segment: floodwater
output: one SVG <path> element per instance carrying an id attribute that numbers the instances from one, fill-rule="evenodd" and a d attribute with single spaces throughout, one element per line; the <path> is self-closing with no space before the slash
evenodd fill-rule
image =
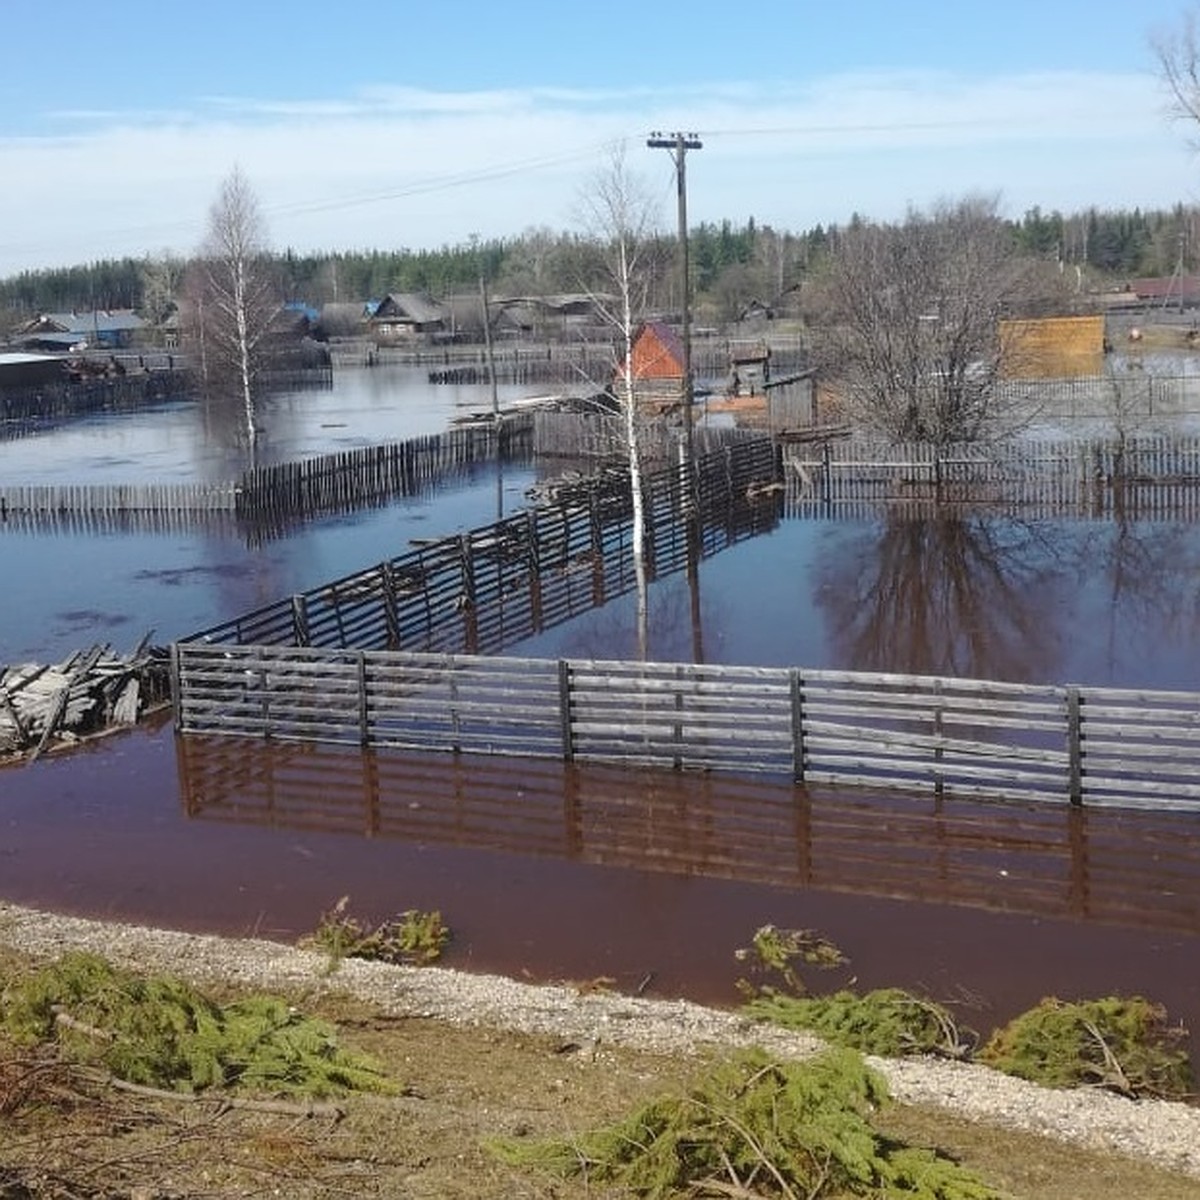
<path id="1" fill-rule="evenodd" d="M 1050 995 L 1145 991 L 1197 1030 L 1200 1021 L 1200 820 L 1190 818 L 809 791 L 777 783 L 324 750 L 176 737 L 167 722 L 0 774 L 0 896 L 15 902 L 202 930 L 295 939 L 343 894 L 358 914 L 377 921 L 409 907 L 440 909 L 456 933 L 448 965 L 548 979 L 612 976 L 623 989 L 736 1003 L 737 950 L 763 922 L 818 929 L 848 952 L 859 987 L 900 984 L 968 1003 L 963 1018 L 984 1028 Z M 1200 527 L 1186 521 L 1021 520 L 997 516 L 788 517 L 702 563 L 693 577 L 668 576 L 651 587 L 650 653 L 655 659 L 924 672 L 1005 679 L 1195 689 L 1200 679 Z M 486 466 L 439 491 L 357 514 L 314 520 L 273 541 L 251 546 L 231 527 L 158 531 L 0 528 L 0 662 L 46 659 L 105 640 L 123 649 L 153 627 L 163 642 L 405 551 L 410 540 L 483 525 L 523 505 L 532 470 Z M 97 420 L 0 445 L 0 478 L 24 482 L 229 477 L 232 452 L 207 430 L 197 405 Z M 269 455 L 285 458 L 433 432 L 463 408 L 486 408 L 485 389 L 430 389 L 417 377 L 377 370 L 340 373 L 334 391 L 286 396 L 264 420 Z M 621 658 L 635 652 L 634 599 L 626 596 L 511 649 L 523 654 Z"/>

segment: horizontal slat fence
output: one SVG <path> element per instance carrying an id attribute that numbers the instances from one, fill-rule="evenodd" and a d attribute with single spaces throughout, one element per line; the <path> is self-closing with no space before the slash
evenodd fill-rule
<path id="1" fill-rule="evenodd" d="M 1200 809 L 1199 694 L 1036 686 L 904 675 L 706 665 L 527 659 L 184 642 L 173 647 L 177 726 L 180 732 L 534 757 L 688 770 L 766 773 L 806 783 L 926 791 L 941 795 Z"/>
<path id="2" fill-rule="evenodd" d="M 181 794 L 189 817 L 206 821 L 399 839 L 421 844 L 475 847 L 687 876 L 700 875 L 748 883 L 957 904 L 1044 917 L 1064 917 L 1157 930 L 1192 932 L 1200 919 L 1200 835 L 1192 813 L 1136 813 L 1089 807 L 1012 804 L 977 798 L 942 798 L 876 790 L 850 790 L 743 775 L 632 772 L 602 765 L 579 766 L 550 759 L 398 752 L 376 753 L 341 747 L 199 736 L 177 739 Z"/>

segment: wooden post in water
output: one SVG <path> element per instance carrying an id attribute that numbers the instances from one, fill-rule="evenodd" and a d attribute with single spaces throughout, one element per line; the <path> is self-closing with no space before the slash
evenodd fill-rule
<path id="1" fill-rule="evenodd" d="M 563 759 L 568 763 L 574 761 L 574 749 L 572 724 L 571 679 L 571 668 L 568 660 L 560 659 L 557 665 L 559 700 L 560 728 Z"/>
<path id="2" fill-rule="evenodd" d="M 791 706 L 792 749 L 793 765 L 793 780 L 799 784 L 805 780 L 806 759 L 804 721 L 804 700 L 803 679 L 801 671 L 793 667 L 789 672 L 789 686 Z"/>
<path id="3" fill-rule="evenodd" d="M 1083 804 L 1083 758 L 1082 701 L 1079 687 L 1072 686 L 1065 689 L 1068 750 L 1068 799 L 1071 804 L 1077 806 Z"/>

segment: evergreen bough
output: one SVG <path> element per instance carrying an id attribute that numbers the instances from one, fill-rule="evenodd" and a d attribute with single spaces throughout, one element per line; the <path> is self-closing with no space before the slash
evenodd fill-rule
<path id="1" fill-rule="evenodd" d="M 1143 997 L 1109 997 L 1070 1003 L 1051 997 L 996 1031 L 978 1054 L 981 1061 L 1006 1073 L 1054 1087 L 1100 1086 L 1131 1097 L 1148 1096 L 1181 1100 L 1190 1094 L 1193 1083 L 1184 1027 L 1168 1023 L 1165 1009 Z"/>
<path id="2" fill-rule="evenodd" d="M 687 1093 L 650 1101 L 616 1124 L 570 1139 L 529 1140 L 513 1138 L 492 1140 L 487 1147 L 509 1165 L 540 1168 L 562 1178 L 583 1177 L 593 1183 L 616 1185 L 649 1200 L 685 1195 L 722 1194 L 752 1197 L 870 1196 L 879 1200 L 998 1200 L 999 1194 L 959 1165 L 931 1150 L 906 1146 L 880 1136 L 870 1125 L 869 1114 L 888 1101 L 885 1081 L 853 1051 L 837 1048 L 806 1062 L 780 1063 L 756 1048 L 719 1064 Z"/>
<path id="3" fill-rule="evenodd" d="M 114 967 L 95 954 L 71 953 L 55 963 L 5 987 L 0 994 L 0 1024 L 15 1042 L 29 1045 L 55 1041 L 69 1058 L 98 1065 L 126 1082 L 169 1090 L 197 1092 L 213 1089 L 263 1092 L 282 1096 L 331 1097 L 354 1091 L 390 1092 L 394 1087 L 370 1059 L 340 1049 L 333 1026 L 304 1016 L 276 997 L 256 996 L 221 1007 L 187 983 L 171 977 L 144 977 Z"/>
<path id="4" fill-rule="evenodd" d="M 788 996 L 767 988 L 750 1000 L 745 1009 L 750 1016 L 785 1028 L 806 1030 L 830 1042 L 874 1055 L 893 1057 L 916 1054 L 939 1054 L 960 1059 L 969 1055 L 977 1038 L 973 1031 L 961 1028 L 946 1008 L 897 987 L 859 994 L 846 989 L 822 996 Z"/>

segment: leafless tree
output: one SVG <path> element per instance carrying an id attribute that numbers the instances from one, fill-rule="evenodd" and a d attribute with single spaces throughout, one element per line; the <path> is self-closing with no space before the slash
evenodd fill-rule
<path id="1" fill-rule="evenodd" d="M 266 230 L 258 201 L 242 169 L 236 167 L 223 182 L 209 212 L 207 232 L 189 285 L 190 330 L 200 357 L 206 387 L 239 397 L 247 442 L 253 460 L 256 442 L 255 399 L 265 351 L 264 339 L 279 305 L 276 288 L 268 264 Z"/>
<path id="2" fill-rule="evenodd" d="M 913 212 L 901 224 L 854 223 L 839 236 L 824 285 L 828 326 L 817 352 L 822 363 L 841 384 L 849 416 L 858 423 L 900 441 L 965 442 L 1007 431 L 996 388 L 1011 349 L 1001 344 L 999 318 L 1023 310 L 1037 290 L 1031 287 L 1035 264 L 1021 259 L 992 199 L 971 198 L 939 206 L 928 214 Z"/>
<path id="3" fill-rule="evenodd" d="M 1200 29 L 1197 12 L 1189 11 L 1183 17 L 1178 27 L 1153 34 L 1151 38 L 1152 49 L 1158 62 L 1160 76 L 1170 94 L 1170 106 L 1173 116 L 1200 124 Z"/>
<path id="4" fill-rule="evenodd" d="M 634 337 L 643 314 L 650 282 L 649 251 L 653 211 L 644 185 L 627 167 L 623 147 L 614 148 L 608 163 L 591 181 L 581 197 L 585 223 L 600 249 L 607 286 L 603 294 L 588 287 L 597 308 L 616 335 L 619 361 L 615 383 L 622 416 L 630 478 L 632 513 L 632 551 L 638 586 L 639 645 L 643 658 L 646 653 L 648 611 L 644 505 L 638 428 L 640 420 L 638 386 L 633 360 Z"/>

